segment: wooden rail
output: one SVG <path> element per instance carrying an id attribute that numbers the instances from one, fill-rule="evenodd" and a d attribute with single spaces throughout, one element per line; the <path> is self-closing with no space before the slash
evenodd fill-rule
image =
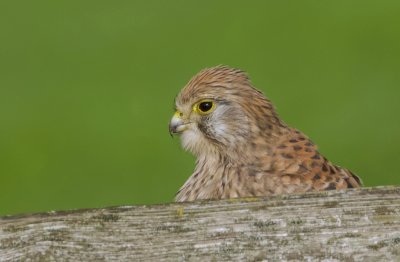
<path id="1" fill-rule="evenodd" d="M 331 191 L 298 195 L 286 195 L 270 197 L 238 199 L 144 206 L 128 206 L 43 213 L 4 217 L 0 217 L 0 261 L 163 261 L 283 261 L 288 260 L 313 261 L 400 261 L 400 187 L 389 186 L 345 191 Z"/>

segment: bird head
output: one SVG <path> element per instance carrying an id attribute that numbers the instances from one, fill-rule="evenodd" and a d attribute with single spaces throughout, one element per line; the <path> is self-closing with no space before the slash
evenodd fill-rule
<path id="1" fill-rule="evenodd" d="M 222 66 L 219 66 L 203 70 L 193 77 L 177 96 L 175 100 L 176 111 L 170 122 L 169 129 L 171 134 L 180 134 L 182 146 L 197 157 L 218 154 L 227 156 L 240 158 L 242 152 L 262 134 L 267 134 L 267 129 L 272 130 L 274 125 L 279 121 L 271 104 L 260 91 L 252 86 L 248 77 L 243 71 Z"/>

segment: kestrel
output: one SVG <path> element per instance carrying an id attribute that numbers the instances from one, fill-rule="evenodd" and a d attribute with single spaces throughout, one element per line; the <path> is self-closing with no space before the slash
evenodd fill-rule
<path id="1" fill-rule="evenodd" d="M 182 147 L 196 156 L 196 166 L 193 173 L 176 194 L 176 201 L 192 201 L 200 199 L 216 199 L 272 195 L 276 194 L 293 193 L 351 188 L 359 188 L 362 184 L 361 179 L 350 171 L 333 164 L 318 152 L 317 147 L 308 137 L 298 130 L 290 127 L 279 118 L 270 100 L 254 87 L 246 73 L 240 70 L 223 66 L 219 66 L 203 70 L 193 77 L 181 91 L 175 99 L 176 111 L 170 122 L 169 128 L 170 134 L 180 134 Z"/>

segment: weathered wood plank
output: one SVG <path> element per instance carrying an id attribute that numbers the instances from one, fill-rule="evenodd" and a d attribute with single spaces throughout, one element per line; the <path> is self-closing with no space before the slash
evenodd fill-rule
<path id="1" fill-rule="evenodd" d="M 255 198 L 145 206 L 129 206 L 45 213 L 4 217 L 0 218 L 0 261 L 53 261 L 114 261 L 162 260 L 175 261 L 233 261 L 256 261 L 261 260 L 276 261 L 293 260 L 318 261 L 326 259 L 330 261 L 400 261 L 400 187 L 379 187 L 337 192 L 333 191 L 295 195 Z"/>

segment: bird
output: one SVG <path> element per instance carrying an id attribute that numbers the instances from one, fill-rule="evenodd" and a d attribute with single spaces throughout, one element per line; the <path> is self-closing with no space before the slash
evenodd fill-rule
<path id="1" fill-rule="evenodd" d="M 194 171 L 176 194 L 175 201 L 182 202 L 210 199 L 221 199 L 265 196 L 308 192 L 313 191 L 336 190 L 362 187 L 362 180 L 349 170 L 332 163 L 319 152 L 317 146 L 302 132 L 287 125 L 278 115 L 271 101 L 259 90 L 254 87 L 247 73 L 239 69 L 220 65 L 204 69 L 192 77 L 175 98 L 175 112 L 169 124 L 169 131 L 171 135 L 179 135 L 182 147 L 196 157 L 196 163 Z"/>

